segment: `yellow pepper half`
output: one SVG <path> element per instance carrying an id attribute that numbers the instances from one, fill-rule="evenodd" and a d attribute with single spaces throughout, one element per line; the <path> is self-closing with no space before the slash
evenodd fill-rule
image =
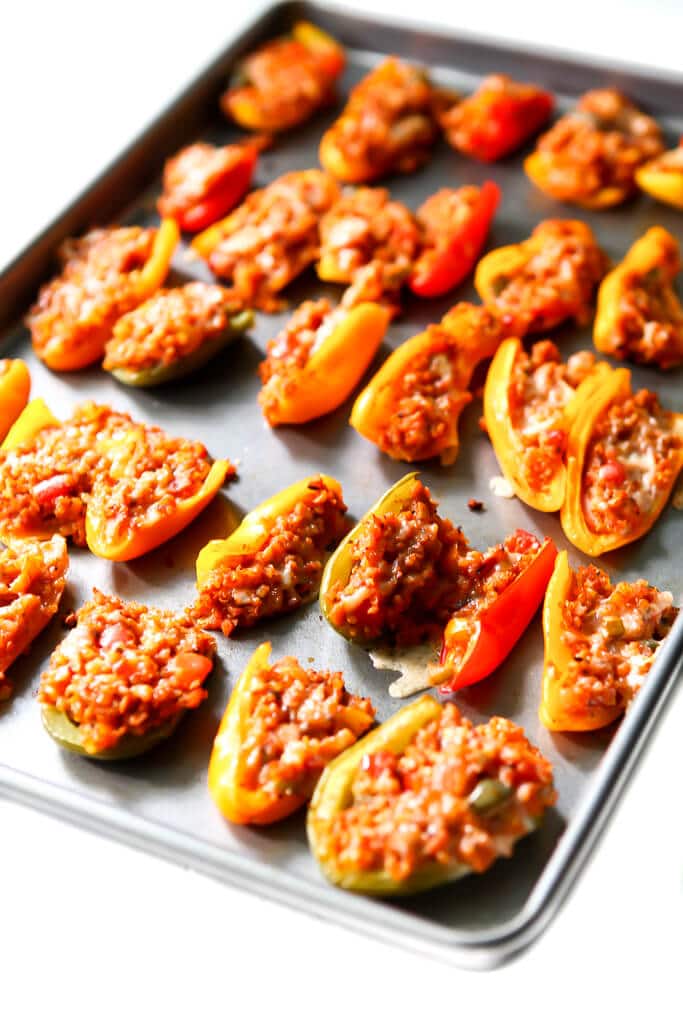
<path id="1" fill-rule="evenodd" d="M 635 173 L 635 181 L 641 189 L 655 198 L 664 203 L 683 210 L 683 139 L 676 148 L 667 152 L 640 166 Z"/>
<path id="2" fill-rule="evenodd" d="M 0 360 L 0 443 L 5 438 L 15 421 L 27 404 L 31 385 L 29 369 L 21 359 Z"/>
<path id="3" fill-rule="evenodd" d="M 646 514 L 642 514 L 628 533 L 596 533 L 592 531 L 585 517 L 583 505 L 583 480 L 585 460 L 596 423 L 611 403 L 626 400 L 631 394 L 631 374 L 629 370 L 621 368 L 604 375 L 598 387 L 593 390 L 588 401 L 579 408 L 570 429 L 567 452 L 567 479 L 565 499 L 560 512 L 562 528 L 568 540 L 583 552 L 591 556 L 597 556 L 630 543 L 647 533 L 665 508 L 677 476 L 683 466 L 683 443 L 679 448 L 673 473 L 668 485 L 661 487 Z M 671 431 L 683 441 L 683 414 L 672 413 Z"/>
<path id="4" fill-rule="evenodd" d="M 646 363 L 655 363 L 663 369 L 671 368 L 683 362 L 683 308 L 673 287 L 674 279 L 681 269 L 680 249 L 677 240 L 664 227 L 654 226 L 633 244 L 620 264 L 605 277 L 599 288 L 594 329 L 594 344 L 599 351 L 621 358 Z M 633 337 L 621 328 L 622 307 L 629 294 L 636 289 L 640 292 L 653 290 L 658 313 L 656 321 L 643 315 L 643 330 L 653 322 L 664 324 L 670 328 L 670 336 L 659 347 L 643 338 Z"/>
<path id="5" fill-rule="evenodd" d="M 484 392 L 484 414 L 487 431 L 503 474 L 513 487 L 517 496 L 529 506 L 540 511 L 550 512 L 559 510 L 564 500 L 566 485 L 566 468 L 563 462 L 550 481 L 541 488 L 533 488 L 523 472 L 524 439 L 514 426 L 510 406 L 511 381 L 515 363 L 522 351 L 522 342 L 516 338 L 508 338 L 501 344 L 494 356 L 487 375 Z M 562 412 L 562 419 L 557 428 L 567 434 L 578 409 L 588 402 L 592 393 L 610 369 L 607 363 L 597 363 L 593 373 L 582 382 Z"/>

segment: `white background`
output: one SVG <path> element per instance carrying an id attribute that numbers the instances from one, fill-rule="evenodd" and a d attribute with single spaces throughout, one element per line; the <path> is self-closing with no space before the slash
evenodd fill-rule
<path id="1" fill-rule="evenodd" d="M 29 1021 L 156 1021 L 218 1018 L 222 1021 L 450 1020 L 507 1021 L 621 1020 L 681 1021 L 681 883 L 683 871 L 683 823 L 680 762 L 683 697 L 675 699 L 596 854 L 555 923 L 532 950 L 505 968 L 486 974 L 464 972 L 406 954 L 269 903 L 7 803 L 0 803 L 0 1021 L 13 1024 Z M 0 266 L 27 242 L 223 44 L 253 11 L 235 1 L 173 3 L 24 3 L 5 4 L 0 22 L 0 106 L 2 130 L 0 173 Z M 452 3 L 372 0 L 363 9 L 423 18 L 435 23 L 681 70 L 681 19 L 679 3 L 512 3 Z"/>

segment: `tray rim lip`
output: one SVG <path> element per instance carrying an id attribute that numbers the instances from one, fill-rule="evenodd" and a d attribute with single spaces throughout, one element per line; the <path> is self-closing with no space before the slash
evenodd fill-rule
<path id="1" fill-rule="evenodd" d="M 124 810 L 95 797 L 37 777 L 0 762 L 0 795 L 75 825 L 198 870 L 227 884 L 244 883 L 249 892 L 415 952 L 421 952 L 458 967 L 490 968 L 501 964 L 528 947 L 554 918 L 595 846 L 670 696 L 683 663 L 683 619 L 682 615 L 640 694 L 603 755 L 589 785 L 520 910 L 507 921 L 468 933 L 425 918 L 402 921 L 402 929 L 391 928 L 392 904 L 372 901 L 362 904 L 352 895 L 331 886 L 314 890 L 315 905 L 305 899 L 314 883 L 280 868 L 274 868 L 245 854 Z M 350 22 L 390 27 L 483 48 L 555 60 L 590 70 L 621 73 L 672 86 L 683 85 L 683 75 L 651 66 L 585 55 L 566 49 L 523 41 L 517 42 L 451 27 L 443 31 L 435 24 L 390 17 L 356 8 L 305 0 L 261 0 L 254 12 L 173 96 L 97 174 L 0 270 L 0 292 L 10 274 L 69 217 L 73 215 L 111 175 L 159 127 L 166 123 L 202 82 L 219 73 L 234 52 L 242 48 L 248 37 L 266 28 L 268 22 L 298 16 L 322 14 Z M 277 885 L 282 878 L 289 883 L 290 892 Z M 353 912 L 361 905 L 370 911 L 364 915 Z M 56 792 L 62 796 L 58 803 L 51 798 Z"/>

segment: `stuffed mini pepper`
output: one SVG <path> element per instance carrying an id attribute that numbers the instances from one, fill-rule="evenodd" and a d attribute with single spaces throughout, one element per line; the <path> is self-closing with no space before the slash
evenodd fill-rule
<path id="1" fill-rule="evenodd" d="M 26 405 L 29 397 L 31 384 L 29 370 L 22 359 L 0 359 L 0 443 L 4 440 L 10 429 Z"/>
<path id="2" fill-rule="evenodd" d="M 668 151 L 640 166 L 635 173 L 635 178 L 638 185 L 642 190 L 662 202 L 683 210 L 683 138 L 676 148 Z"/>
<path id="3" fill-rule="evenodd" d="M 589 731 L 609 725 L 624 713 L 641 687 L 678 613 L 671 593 L 661 591 L 642 580 L 612 584 L 607 574 L 593 565 L 572 569 L 566 552 L 560 552 L 547 591 L 543 611 L 544 661 L 540 717 L 543 724 L 552 731 Z"/>
<path id="4" fill-rule="evenodd" d="M 291 656 L 269 665 L 270 643 L 263 643 L 253 654 L 233 691 L 214 742 L 209 767 L 209 790 L 221 813 L 235 824 L 266 825 L 288 816 L 308 801 L 324 768 L 369 729 L 374 721 L 374 708 L 369 700 L 352 694 L 346 688 L 341 673 L 305 669 Z"/>

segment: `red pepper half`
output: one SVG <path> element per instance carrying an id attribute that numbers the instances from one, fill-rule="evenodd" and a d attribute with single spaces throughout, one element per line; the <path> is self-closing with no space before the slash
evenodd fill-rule
<path id="1" fill-rule="evenodd" d="M 445 678 L 439 692 L 448 693 L 466 687 L 487 677 L 503 662 L 526 629 L 543 599 L 554 566 L 557 550 L 553 541 L 546 537 L 529 563 L 493 601 L 477 611 L 477 599 L 463 606 L 449 621 L 445 629 L 440 661 L 441 667 L 434 674 L 436 680 Z M 522 553 L 538 543 L 538 539 L 520 528 L 505 543 L 506 550 Z M 445 669 L 451 669 L 447 677 Z"/>
<path id="2" fill-rule="evenodd" d="M 444 190 L 427 200 L 417 214 L 418 223 L 425 222 L 427 243 L 416 263 L 409 280 L 410 289 L 420 297 L 434 297 L 445 293 L 457 286 L 472 270 L 484 244 L 501 196 L 500 188 L 494 181 L 486 181 L 478 191 L 472 185 L 456 190 Z M 443 216 L 432 225 L 439 212 L 436 203 L 441 197 L 443 201 Z M 462 196 L 463 214 L 458 213 L 456 201 Z M 429 211 L 430 203 L 435 207 Z"/>

